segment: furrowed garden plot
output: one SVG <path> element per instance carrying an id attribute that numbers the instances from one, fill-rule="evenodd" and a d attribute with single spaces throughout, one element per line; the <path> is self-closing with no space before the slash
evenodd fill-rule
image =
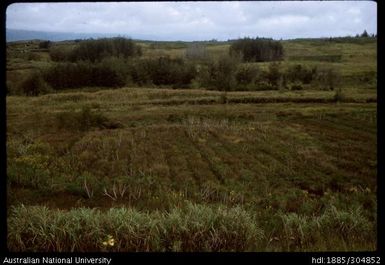
<path id="1" fill-rule="evenodd" d="M 32 250 L 38 240 L 44 245 L 47 239 L 40 237 L 33 239 L 21 232 L 32 228 L 40 222 L 21 223 L 15 219 L 34 212 L 45 211 L 48 218 L 60 209 L 62 218 L 83 210 L 78 207 L 97 207 L 101 212 L 92 211 L 79 219 L 87 222 L 106 214 L 108 210 L 131 209 L 133 215 L 149 215 L 155 225 L 166 225 L 178 211 L 178 218 L 185 218 L 187 207 L 207 207 L 203 211 L 211 211 L 219 207 L 225 211 L 244 211 L 259 232 L 243 245 L 221 245 L 224 238 L 210 239 L 214 245 L 204 246 L 195 240 L 191 246 L 189 237 L 196 238 L 198 231 L 186 230 L 166 244 L 161 235 L 151 233 L 139 219 L 136 225 L 143 228 L 143 236 L 153 238 L 138 246 L 135 250 L 150 251 L 172 248 L 179 250 L 239 250 L 243 251 L 330 250 L 373 250 L 376 243 L 376 103 L 293 103 L 182 105 L 165 104 L 160 106 L 147 103 L 136 109 L 135 100 L 129 105 L 116 104 L 114 95 L 104 98 L 103 90 L 95 93 L 80 93 L 48 95 L 36 98 L 7 97 L 7 121 L 8 139 L 7 143 L 9 224 L 12 232 L 9 236 L 9 245 L 12 250 L 28 249 Z M 55 250 L 102 250 L 104 245 L 81 245 L 70 239 L 64 239 L 57 233 Z M 64 111 L 63 103 L 74 113 L 81 113 L 78 126 L 54 126 L 60 123 L 67 124 L 64 118 L 57 118 Z M 100 115 L 107 120 L 122 124 L 119 128 L 111 129 L 89 121 Z M 113 236 L 120 247 L 107 249 L 113 251 L 129 251 L 128 238 L 121 238 L 117 231 Z M 173 95 L 182 97 L 201 96 L 194 92 L 181 91 L 180 95 L 173 91 Z M 113 233 L 113 228 L 94 236 L 102 242 L 107 233 Z M 60 104 L 45 99 L 52 96 L 63 99 Z M 233 234 L 233 243 L 242 240 L 240 234 Z M 33 205 L 44 205 L 49 208 L 33 208 Z M 33 115 L 26 110 L 34 108 Z M 81 122 L 89 125 L 81 128 Z M 315 229 L 317 221 L 321 227 Z"/>

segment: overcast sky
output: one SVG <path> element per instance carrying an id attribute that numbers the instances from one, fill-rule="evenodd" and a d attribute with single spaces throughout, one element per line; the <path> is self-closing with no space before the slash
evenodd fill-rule
<path id="1" fill-rule="evenodd" d="M 362 32 L 366 29 L 369 33 L 377 33 L 377 12 L 376 1 L 292 1 L 238 2 L 157 2 L 57 3 L 17 3 L 7 7 L 6 28 L 43 31 L 87 33 L 109 33 L 129 36 L 134 38 L 144 36 L 159 40 L 208 40 L 212 39 L 223 40 L 249 36 L 271 37 L 277 39 L 338 36 L 354 35 Z"/>

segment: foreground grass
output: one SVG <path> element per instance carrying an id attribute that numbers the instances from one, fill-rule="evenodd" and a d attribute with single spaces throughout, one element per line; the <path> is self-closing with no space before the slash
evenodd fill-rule
<path id="1" fill-rule="evenodd" d="M 328 209 L 320 216 L 303 216 L 295 214 L 275 214 L 278 221 L 277 228 L 281 233 L 280 237 L 270 237 L 259 227 L 255 216 L 239 207 L 228 207 L 224 206 L 214 207 L 193 204 L 186 202 L 182 208 L 175 208 L 168 212 L 158 212 L 147 213 L 128 208 L 112 208 L 104 212 L 95 209 L 79 208 L 68 211 L 50 210 L 43 206 L 20 206 L 12 208 L 8 222 L 8 246 L 11 251 L 128 251 L 258 251 L 273 250 L 277 251 L 296 250 L 318 251 L 337 250 L 362 250 L 363 244 L 358 242 L 368 242 L 375 234 L 373 227 L 367 219 L 362 216 L 360 209 L 356 209 L 348 212 L 340 211 L 333 206 Z M 280 241 L 278 247 L 273 245 Z"/>

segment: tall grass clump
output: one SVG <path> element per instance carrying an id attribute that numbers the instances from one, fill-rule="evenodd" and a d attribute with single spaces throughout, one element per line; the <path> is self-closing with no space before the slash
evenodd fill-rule
<path id="1" fill-rule="evenodd" d="M 360 247 L 358 242 L 364 242 L 363 245 L 367 246 L 367 242 L 373 242 L 376 236 L 376 230 L 373 223 L 366 217 L 360 208 L 354 208 L 347 211 L 338 209 L 334 206 L 330 206 L 321 216 L 308 216 L 295 213 L 281 214 L 283 225 L 284 244 L 283 247 L 285 251 L 312 250 L 320 251 L 331 250 L 348 250 Z"/>
<path id="2" fill-rule="evenodd" d="M 161 232 L 162 241 L 166 250 L 177 251 L 255 251 L 258 243 L 263 237 L 262 231 L 257 225 L 250 214 L 239 207 L 232 208 L 228 208 L 221 206 L 217 208 L 203 205 L 189 204 L 181 209 L 177 208 L 173 209 L 170 213 L 165 216 Z"/>
<path id="3" fill-rule="evenodd" d="M 239 207 L 235 208 L 212 207 L 188 203 L 182 209 L 176 208 L 167 213 L 155 212 L 149 213 L 139 212 L 133 209 L 121 208 L 112 208 L 105 212 L 95 209 L 79 208 L 66 211 L 49 209 L 43 206 L 19 206 L 11 208 L 8 220 L 8 248 L 12 251 L 126 251 L 254 251 L 258 242 L 262 237 L 262 232 L 250 215 Z"/>

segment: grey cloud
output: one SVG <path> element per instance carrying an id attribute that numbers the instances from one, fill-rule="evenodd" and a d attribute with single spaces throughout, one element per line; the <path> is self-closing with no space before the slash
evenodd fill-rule
<path id="1" fill-rule="evenodd" d="M 134 36 L 142 34 L 150 35 L 158 39 L 182 40 L 217 39 L 224 39 L 248 36 L 252 37 L 257 36 L 280 38 L 335 36 L 354 35 L 366 29 L 371 33 L 376 33 L 377 16 L 376 11 L 376 3 L 371 1 L 269 1 L 259 2 L 135 2 L 81 3 L 20 3 L 9 6 L 6 19 L 7 28 L 46 31 L 88 33 L 110 33 Z"/>

